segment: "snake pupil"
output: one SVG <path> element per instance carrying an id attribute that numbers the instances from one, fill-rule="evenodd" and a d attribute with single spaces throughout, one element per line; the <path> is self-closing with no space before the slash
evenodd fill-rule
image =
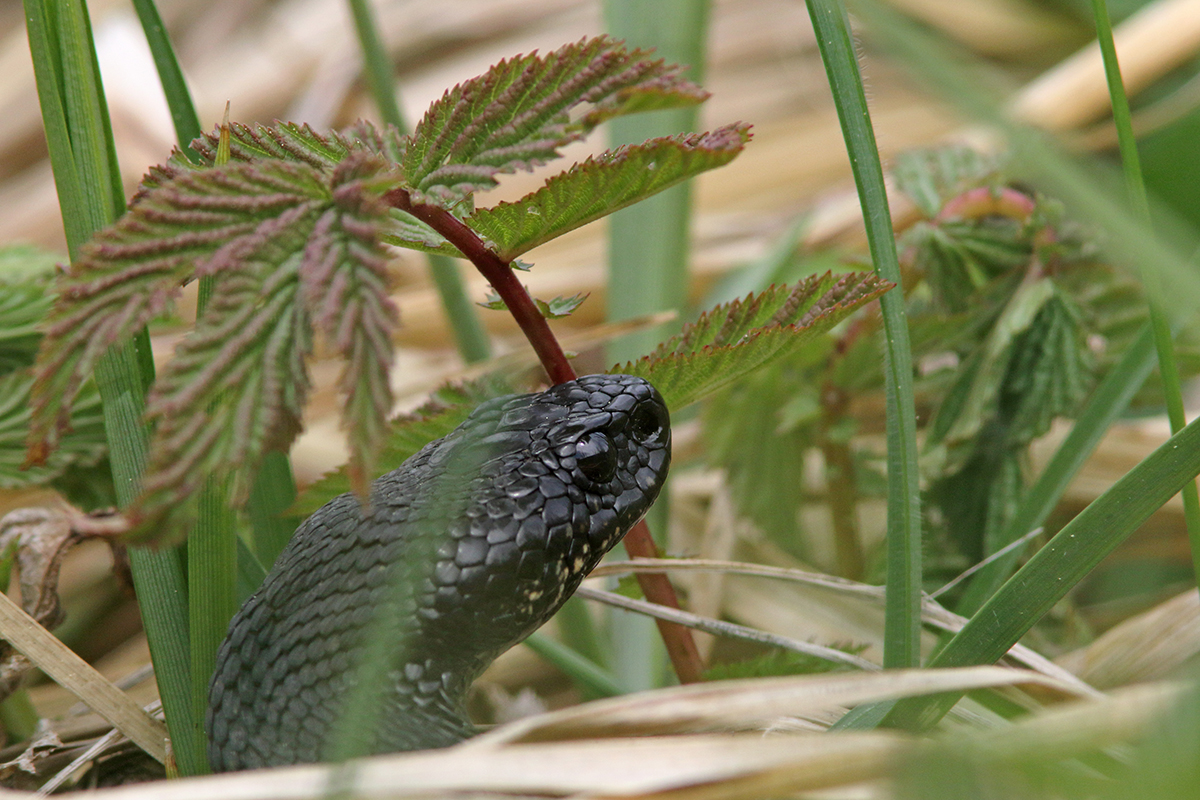
<path id="1" fill-rule="evenodd" d="M 614 477 L 617 467 L 617 453 L 607 435 L 596 431 L 583 436 L 576 444 L 575 455 L 578 467 L 591 481 L 598 483 L 607 483 Z"/>

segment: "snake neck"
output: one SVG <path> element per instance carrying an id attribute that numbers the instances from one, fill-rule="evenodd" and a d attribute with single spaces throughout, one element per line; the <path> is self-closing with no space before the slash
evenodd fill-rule
<path id="1" fill-rule="evenodd" d="M 644 380 L 628 376 L 588 376 L 536 394 L 498 398 L 480 405 L 462 425 L 375 481 L 369 505 L 345 494 L 322 507 L 302 524 L 258 591 L 238 612 L 218 653 L 207 718 L 210 760 L 217 771 L 316 761 L 330 754 L 330 742 L 348 729 L 354 753 L 372 753 L 440 747 L 457 742 L 474 732 L 462 708 L 469 685 L 499 653 L 524 638 L 552 615 L 597 562 L 645 512 L 660 490 L 670 462 L 670 420 L 661 396 Z"/>

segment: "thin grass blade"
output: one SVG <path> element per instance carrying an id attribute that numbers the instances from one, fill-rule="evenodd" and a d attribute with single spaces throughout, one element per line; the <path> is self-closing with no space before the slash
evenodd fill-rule
<path id="1" fill-rule="evenodd" d="M 913 366 L 897 254 L 881 166 L 845 8 L 839 0 L 808 0 L 808 7 L 835 102 L 854 173 L 875 269 L 880 277 L 897 285 L 880 299 L 885 333 L 885 387 L 888 460 L 887 589 L 884 666 L 892 669 L 920 665 L 921 518 L 917 460 L 915 409 L 912 386 Z"/>

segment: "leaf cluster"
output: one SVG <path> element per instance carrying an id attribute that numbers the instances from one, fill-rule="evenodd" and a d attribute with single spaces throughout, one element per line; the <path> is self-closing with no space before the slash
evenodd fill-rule
<path id="1" fill-rule="evenodd" d="M 1009 543 L 998 538 L 1025 490 L 1029 447 L 1058 417 L 1073 418 L 1089 396 L 1099 369 L 1115 361 L 1146 320 L 1146 301 L 1134 279 L 1096 258 L 1097 236 L 1068 220 L 1058 202 L 1017 190 L 1004 177 L 998 163 L 962 147 L 910 153 L 897 160 L 898 186 L 915 201 L 925 217 L 902 233 L 899 240 L 906 277 L 907 310 L 917 374 L 918 423 L 925 428 L 921 467 L 927 494 L 927 528 L 934 551 L 926 561 L 931 582 L 945 582 L 939 566 L 954 572 Z M 856 408 L 875 408 L 883 382 L 878 320 L 869 314 L 840 329 L 836 343 L 796 352 L 745 384 L 725 391 L 708 404 L 703 420 L 712 463 L 725 469 L 738 508 L 783 547 L 800 556 L 809 555 L 797 519 L 806 494 L 802 479 L 806 456 L 816 447 L 829 457 L 851 447 L 839 462 L 852 465 L 853 475 L 829 474 L 829 484 L 841 480 L 859 499 L 875 494 L 882 467 L 881 455 L 851 443 L 850 434 L 862 428 Z M 1186 369 L 1197 369 L 1185 346 L 1181 361 Z M 853 520 L 854 507 L 841 510 Z"/>
<path id="2" fill-rule="evenodd" d="M 58 298 L 47 316 L 30 395 L 29 461 L 44 464 L 62 444 L 81 388 L 103 354 L 172 306 L 184 284 L 209 277 L 212 295 L 149 393 L 146 413 L 154 428 L 143 495 L 131 512 L 143 536 L 179 533 L 205 476 L 222 476 L 234 503 L 247 496 L 250 475 L 269 451 L 286 451 L 298 433 L 310 386 L 307 364 L 321 339 L 345 364 L 337 387 L 345 398 L 343 420 L 350 446 L 349 483 L 361 493 L 382 456 L 392 399 L 390 371 L 398 314 L 388 296 L 390 245 L 467 257 L 462 236 L 452 242 L 429 223 L 429 209 L 465 223 L 465 235 L 507 266 L 529 249 L 736 157 L 750 136 L 746 125 L 651 141 L 600 154 L 568 169 L 522 200 L 476 209 L 473 195 L 495 185 L 499 175 L 548 163 L 607 118 L 701 102 L 707 94 L 680 76 L 680 69 L 602 36 L 500 62 L 486 73 L 453 88 L 431 106 L 410 136 L 360 123 L 345 131 L 320 133 L 300 124 L 230 125 L 193 142 L 191 158 L 181 150 L 148 172 L 126 214 L 91 240 L 57 286 Z M 571 313 L 582 297 L 538 301 L 541 314 L 550 317 Z"/>

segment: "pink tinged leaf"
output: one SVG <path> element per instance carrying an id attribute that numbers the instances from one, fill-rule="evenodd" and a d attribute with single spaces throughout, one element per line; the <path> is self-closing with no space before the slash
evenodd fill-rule
<path id="1" fill-rule="evenodd" d="M 486 74 L 453 88 L 431 107 L 410 139 L 402 165 L 410 183 L 421 193 L 447 202 L 459 194 L 493 185 L 495 174 L 529 168 L 558 156 L 558 148 L 579 138 L 600 121 L 627 111 L 627 102 L 618 95 L 640 91 L 659 97 L 660 107 L 703 99 L 703 93 L 679 77 L 677 68 L 665 66 L 662 61 L 648 61 L 643 51 L 629 51 L 604 36 L 568 45 L 544 57 L 534 53 L 498 63 Z M 567 112 L 582 103 L 595 104 L 590 114 L 573 123 Z M 456 164 L 484 169 L 478 171 L 449 169 Z"/>
<path id="2" fill-rule="evenodd" d="M 312 350 L 306 323 L 297 324 L 297 315 L 304 315 L 297 298 L 299 283 L 295 270 L 257 262 L 235 276 L 220 274 L 215 291 L 195 331 L 181 343 L 150 398 L 147 415 L 158 420 L 143 496 L 135 513 L 145 532 L 153 521 L 175 533 L 182 522 L 180 510 L 187 508 L 187 496 L 210 474 L 239 475 L 231 484 L 231 501 L 248 490 L 239 467 L 257 464 L 269 448 L 288 445 L 300 429 L 299 415 L 309 386 L 303 363 Z"/>
<path id="3" fill-rule="evenodd" d="M 355 474 L 361 478 L 355 489 L 366 489 L 365 476 L 372 467 L 381 444 L 379 433 L 384 427 L 393 402 L 388 376 L 393 356 L 391 338 L 398 321 L 398 313 L 387 295 L 386 255 L 379 238 L 383 222 L 388 219 L 388 209 L 364 188 L 363 181 L 374 179 L 381 162 L 347 162 L 333 178 L 344 182 L 333 187 L 334 203 L 315 224 L 304 249 L 299 269 L 303 300 L 317 328 L 347 362 L 337 385 L 347 399 L 342 424 L 349 432 Z"/>

